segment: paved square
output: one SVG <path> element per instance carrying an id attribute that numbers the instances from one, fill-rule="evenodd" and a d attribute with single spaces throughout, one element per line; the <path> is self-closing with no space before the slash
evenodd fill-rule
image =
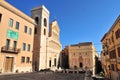
<path id="1" fill-rule="evenodd" d="M 78 74 L 68 73 L 70 74 L 64 73 L 58 73 L 46 72 L 48 73 L 42 72 L 37 72 L 33 73 L 22 74 L 18 74 L 4 75 L 0 75 L 0 80 L 84 80 L 85 78 L 85 74 L 83 73 Z"/>

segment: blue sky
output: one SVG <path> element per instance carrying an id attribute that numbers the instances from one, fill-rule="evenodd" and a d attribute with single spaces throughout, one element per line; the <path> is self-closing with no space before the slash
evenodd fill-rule
<path id="1" fill-rule="evenodd" d="M 104 34 L 107 32 L 114 22 L 119 15 L 120 13 L 120 0 L 7 0 L 7 2 L 8 2 L 26 14 L 30 16 L 31 16 L 31 9 L 34 7 L 38 6 L 45 5 L 50 12 L 50 22 L 54 19 L 56 19 L 57 20 L 61 31 L 60 34 L 60 40 L 62 44 L 63 48 L 67 45 L 74 44 L 76 44 L 80 42 L 93 42 L 99 54 L 101 50 L 101 43 L 100 41 Z"/>

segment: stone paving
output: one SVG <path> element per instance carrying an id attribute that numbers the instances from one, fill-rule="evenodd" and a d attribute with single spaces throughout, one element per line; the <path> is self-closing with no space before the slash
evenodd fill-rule
<path id="1" fill-rule="evenodd" d="M 60 73 L 46 72 L 47 73 L 43 72 L 35 72 L 33 73 L 19 74 L 14 74 L 4 75 L 0 75 L 0 80 L 92 80 L 89 78 L 85 79 L 85 74 L 83 73 L 76 74 L 70 73 Z"/>

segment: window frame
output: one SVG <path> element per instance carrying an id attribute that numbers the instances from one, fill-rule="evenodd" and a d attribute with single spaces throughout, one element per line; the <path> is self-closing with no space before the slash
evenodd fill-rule
<path id="1" fill-rule="evenodd" d="M 119 58 L 120 56 L 120 47 L 117 48 L 118 54 Z"/>
<path id="2" fill-rule="evenodd" d="M 20 23 L 17 21 L 16 20 L 16 25 L 15 29 L 19 30 Z"/>
<path id="3" fill-rule="evenodd" d="M 22 50 L 25 51 L 26 49 L 26 43 L 23 43 Z"/>
<path id="4" fill-rule="evenodd" d="M 28 44 L 28 48 L 27 51 L 30 51 L 31 46 L 32 45 Z"/>
<path id="5" fill-rule="evenodd" d="M 38 26 L 39 22 L 39 17 L 35 17 L 35 22 Z"/>
<path id="6" fill-rule="evenodd" d="M 9 22 L 8 26 L 11 27 L 13 27 L 14 20 L 11 18 L 9 18 Z"/>
<path id="7" fill-rule="evenodd" d="M 17 48 L 17 41 L 14 41 L 13 44 L 13 48 L 15 52 Z"/>
<path id="8" fill-rule="evenodd" d="M 25 57 L 23 55 L 21 58 L 21 63 L 25 63 Z"/>
<path id="9" fill-rule="evenodd" d="M 120 29 L 118 29 L 115 33 L 116 39 L 120 38 Z"/>
<path id="10" fill-rule="evenodd" d="M 49 60 L 49 67 L 51 67 L 51 60 Z"/>
<path id="11" fill-rule="evenodd" d="M 44 29 L 44 35 L 46 35 L 46 29 Z"/>
<path id="12" fill-rule="evenodd" d="M 44 26 L 47 27 L 47 20 L 48 19 L 44 18 Z"/>
<path id="13" fill-rule="evenodd" d="M 29 34 L 32 35 L 32 28 L 29 28 Z"/>
<path id="14" fill-rule="evenodd" d="M 0 13 L 0 23 L 2 20 L 2 13 Z"/>
<path id="15" fill-rule="evenodd" d="M 30 63 L 30 57 L 26 57 L 26 63 Z"/>
<path id="16" fill-rule="evenodd" d="M 58 59 L 54 58 L 54 66 L 57 66 L 57 60 Z"/>
<path id="17" fill-rule="evenodd" d="M 10 39 L 6 39 L 6 50 L 9 50 L 10 46 Z"/>
<path id="18" fill-rule="evenodd" d="M 24 26 L 24 33 L 27 33 L 27 26 Z"/>
<path id="19" fill-rule="evenodd" d="M 34 30 L 34 34 L 37 34 L 37 28 L 35 26 Z"/>

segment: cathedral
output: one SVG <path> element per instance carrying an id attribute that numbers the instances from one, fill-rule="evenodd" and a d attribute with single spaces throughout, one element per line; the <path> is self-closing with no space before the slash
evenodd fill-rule
<path id="1" fill-rule="evenodd" d="M 32 12 L 32 17 L 35 21 L 36 24 L 35 25 L 34 37 L 33 58 L 33 70 L 36 71 L 47 69 L 51 69 L 53 70 L 57 69 L 58 64 L 58 60 L 60 52 L 62 48 L 61 44 L 59 40 L 59 36 L 60 32 L 59 26 L 56 20 L 55 20 L 50 23 L 49 22 L 49 15 L 50 17 L 49 13 L 50 14 L 48 10 L 46 9 L 44 5 L 42 5 L 42 6 L 34 8 L 33 8 L 31 12 Z"/>

